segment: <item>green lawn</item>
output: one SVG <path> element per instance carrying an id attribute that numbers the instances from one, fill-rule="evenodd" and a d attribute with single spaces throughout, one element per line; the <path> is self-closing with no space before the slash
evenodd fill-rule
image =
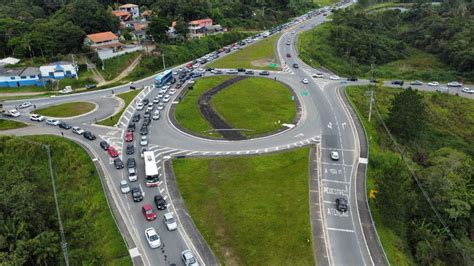
<path id="1" fill-rule="evenodd" d="M 35 110 L 35 113 L 40 114 L 45 116 L 56 117 L 70 117 L 79 115 L 87 113 L 91 111 L 95 108 L 95 104 L 90 102 L 70 102 L 65 104 L 56 105 L 40 109 Z"/>
<path id="2" fill-rule="evenodd" d="M 4 87 L 0 88 L 0 93 L 18 93 L 35 92 L 39 92 L 52 91 L 50 82 L 43 87 L 44 86 L 33 86 L 13 87 Z"/>
<path id="3" fill-rule="evenodd" d="M 101 121 L 97 122 L 97 124 L 109 126 L 114 126 L 119 120 L 126 108 L 132 101 L 141 91 L 141 88 L 140 90 L 136 89 L 138 90 L 133 90 L 125 93 L 117 94 L 117 97 L 121 98 L 124 102 L 125 104 L 123 108 L 116 114 L 112 116 Z"/>
<path id="4" fill-rule="evenodd" d="M 296 113 L 296 107 L 291 94 L 290 89 L 283 84 L 266 78 L 247 78 L 236 83 L 221 91 L 212 98 L 211 104 L 220 115 L 230 124 L 235 128 L 251 130 L 249 131 L 241 131 L 246 137 L 253 137 L 274 131 L 282 128 L 281 124 L 286 123 L 292 123 Z"/>
<path id="5" fill-rule="evenodd" d="M 314 265 L 309 212 L 308 183 L 308 147 L 294 151 L 274 154 L 244 157 L 210 158 L 199 158 L 174 160 L 173 165 L 180 192 L 195 224 L 221 263 L 225 265 Z"/>
<path id="6" fill-rule="evenodd" d="M 47 254 L 46 260 L 48 265 L 64 265 L 60 242 L 59 229 L 54 201 L 47 156 L 44 147 L 21 140 L 26 140 L 49 145 L 51 150 L 52 162 L 54 168 L 57 196 L 68 249 L 69 261 L 71 265 L 132 265 L 127 248 L 108 207 L 100 178 L 93 162 L 84 149 L 77 144 L 61 137 L 51 136 L 30 136 L 21 138 L 5 137 L 0 137 L 0 162 L 2 166 L 2 184 L 9 189 L 2 189 L 2 197 L 9 197 L 10 208 L 14 208 L 15 204 L 26 210 L 30 210 L 30 217 L 13 212 L 12 216 L 7 215 L 6 220 L 18 219 L 15 224 L 22 224 L 22 233 L 17 234 L 14 244 L 10 246 L 13 250 L 6 249 L 2 251 L 2 257 L 6 254 L 18 254 L 31 257 L 34 261 L 36 254 Z M 43 245 L 37 245 L 41 239 L 35 236 L 44 233 L 48 233 Z M 36 252 L 25 252 L 25 243 L 33 247 Z M 3 210 L 6 199 L 2 199 L 1 203 Z M 46 245 L 51 240 L 51 247 Z M 5 235 L 3 227 L 0 231 Z"/>
<path id="7" fill-rule="evenodd" d="M 140 54 L 140 52 L 132 52 L 134 53 L 129 53 L 116 57 L 109 59 L 103 61 L 104 65 L 104 70 L 100 67 L 97 68 L 103 77 L 107 80 L 111 80 L 115 78 L 117 76 L 131 64 Z"/>
<path id="8" fill-rule="evenodd" d="M 204 136 L 208 136 L 220 138 L 222 137 L 219 134 L 207 131 L 212 129 L 211 125 L 205 119 L 202 115 L 199 109 L 198 105 L 198 101 L 201 95 L 205 92 L 220 84 L 226 80 L 232 78 L 231 76 L 216 76 L 212 77 L 206 77 L 198 79 L 193 87 L 195 88 L 189 91 L 180 103 L 176 105 L 175 113 L 175 117 L 178 123 L 185 128 L 199 135 Z"/>
<path id="9" fill-rule="evenodd" d="M 243 68 L 258 69 L 277 70 L 281 69 L 279 60 L 276 56 L 275 50 L 276 42 L 281 35 L 282 34 L 277 34 L 273 36 L 255 43 L 241 50 L 234 52 L 234 53 L 219 59 L 209 64 L 209 67 L 220 68 Z M 274 68 L 268 66 L 272 63 L 278 64 L 278 67 Z"/>
<path id="10" fill-rule="evenodd" d="M 22 122 L 15 121 L 11 120 L 4 119 L 0 119 L 0 131 L 5 130 L 20 128 L 28 126 L 28 125 Z"/>
<path id="11" fill-rule="evenodd" d="M 457 80 L 458 73 L 440 61 L 437 57 L 414 48 L 409 48 L 405 59 L 398 60 L 381 66 L 376 66 L 374 73 L 377 78 L 386 79 L 394 79 L 417 80 L 430 81 L 434 80 L 441 81 L 448 81 Z M 331 23 L 323 23 L 323 24 L 309 31 L 302 33 L 298 40 L 298 48 L 300 52 L 300 56 L 305 63 L 317 68 L 323 66 L 342 76 L 351 76 L 351 68 L 350 61 L 340 55 L 328 40 Z M 366 65 L 356 65 L 354 72 L 361 78 L 371 78 L 370 66 Z"/>

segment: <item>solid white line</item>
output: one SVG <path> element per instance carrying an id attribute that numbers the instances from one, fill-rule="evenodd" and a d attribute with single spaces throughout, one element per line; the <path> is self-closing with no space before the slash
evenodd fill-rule
<path id="1" fill-rule="evenodd" d="M 325 179 L 321 179 L 322 181 L 327 182 L 337 183 L 346 184 L 350 184 L 350 182 L 340 181 Z"/>
<path id="2" fill-rule="evenodd" d="M 355 232 L 354 230 L 344 229 L 336 228 L 332 228 L 328 227 L 327 230 L 333 231 L 346 232 L 355 233 Z"/>
<path id="3" fill-rule="evenodd" d="M 326 165 L 338 166 L 347 167 L 353 167 L 353 165 L 341 164 L 335 163 L 321 162 L 321 164 Z"/>

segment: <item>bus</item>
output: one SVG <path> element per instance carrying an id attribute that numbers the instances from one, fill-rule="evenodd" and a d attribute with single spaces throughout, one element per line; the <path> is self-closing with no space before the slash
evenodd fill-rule
<path id="1" fill-rule="evenodd" d="M 159 180 L 159 174 L 157 166 L 155 159 L 155 156 L 153 151 L 146 151 L 142 154 L 144 155 L 145 167 L 145 174 L 146 186 L 149 187 L 154 186 L 158 186 Z"/>
<path id="2" fill-rule="evenodd" d="M 155 83 L 156 87 L 160 88 L 161 87 L 165 85 L 166 83 L 170 82 L 173 77 L 172 76 L 172 71 L 170 70 L 168 70 L 164 72 L 156 77 L 155 78 Z"/>

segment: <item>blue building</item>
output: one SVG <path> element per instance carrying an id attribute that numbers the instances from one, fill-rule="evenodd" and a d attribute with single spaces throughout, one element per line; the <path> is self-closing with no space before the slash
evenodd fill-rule
<path id="1" fill-rule="evenodd" d="M 41 79 L 41 73 L 38 67 L 13 68 L 6 68 L 0 67 L 0 87 L 11 87 L 34 86 L 45 86 L 46 80 Z"/>

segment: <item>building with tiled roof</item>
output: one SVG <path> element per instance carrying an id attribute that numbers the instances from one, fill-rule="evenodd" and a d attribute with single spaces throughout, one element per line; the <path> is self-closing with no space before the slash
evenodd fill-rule
<path id="1" fill-rule="evenodd" d="M 118 10 L 121 11 L 127 12 L 131 14 L 134 19 L 138 18 L 140 15 L 139 6 L 134 4 L 125 4 L 120 6 L 119 6 Z"/>

